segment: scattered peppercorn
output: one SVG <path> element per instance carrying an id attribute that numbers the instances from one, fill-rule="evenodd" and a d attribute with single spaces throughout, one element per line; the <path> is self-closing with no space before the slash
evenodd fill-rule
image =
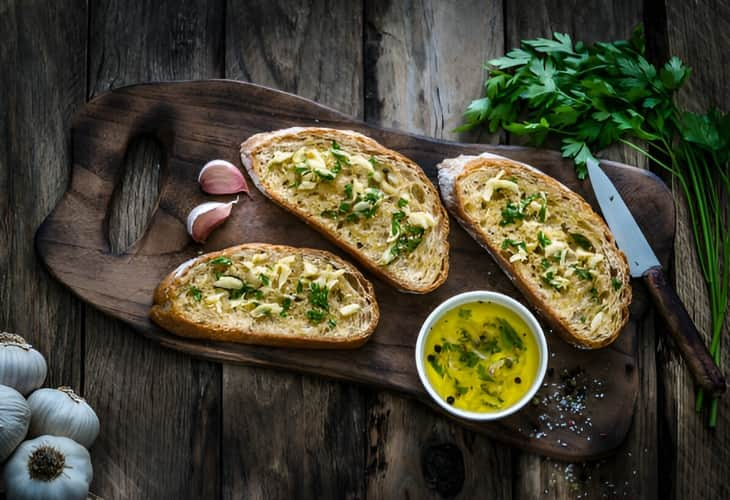
<path id="1" fill-rule="evenodd" d="M 454 397 L 450 396 L 446 398 L 446 400 L 448 404 L 453 405 L 455 401 Z"/>
<path id="2" fill-rule="evenodd" d="M 440 345 L 438 344 L 437 343 L 434 347 L 435 352 L 440 353 L 442 349 Z"/>
<path id="3" fill-rule="evenodd" d="M 435 356 L 432 354 L 431 354 L 427 356 L 427 360 L 430 362 L 436 361 L 435 360 Z"/>
<path id="4" fill-rule="evenodd" d="M 514 383 L 521 384 L 521 378 L 519 377 L 515 377 L 514 381 L 516 382 Z"/>

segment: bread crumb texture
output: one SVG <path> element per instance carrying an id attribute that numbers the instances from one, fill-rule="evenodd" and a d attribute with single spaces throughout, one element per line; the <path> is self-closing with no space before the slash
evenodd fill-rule
<path id="1" fill-rule="evenodd" d="M 478 159 L 465 164 L 455 181 L 453 194 L 468 225 L 484 239 L 493 254 L 498 254 L 513 276 L 528 286 L 549 313 L 554 315 L 579 345 L 586 347 L 600 347 L 614 340 L 627 319 L 631 294 L 627 264 L 604 223 L 585 201 L 566 187 L 532 168 L 513 162 Z"/>
<path id="2" fill-rule="evenodd" d="M 258 143 L 255 136 L 243 145 L 244 154 L 248 154 L 258 174 L 258 185 L 273 198 L 333 237 L 355 255 L 366 260 L 376 269 L 412 289 L 426 288 L 445 279 L 444 271 L 448 266 L 448 218 L 440 202 L 437 191 L 419 167 L 400 155 L 357 133 L 330 129 L 305 129 L 267 133 L 268 140 Z"/>
<path id="3" fill-rule="evenodd" d="M 280 246 L 244 245 L 231 250 L 202 256 L 179 267 L 174 273 L 173 283 L 164 289 L 166 314 L 191 322 L 205 330 L 214 331 L 252 332 L 260 336 L 269 336 L 326 339 L 347 339 L 372 329 L 377 310 L 370 286 L 357 272 L 338 259 L 328 258 L 328 253 Z"/>

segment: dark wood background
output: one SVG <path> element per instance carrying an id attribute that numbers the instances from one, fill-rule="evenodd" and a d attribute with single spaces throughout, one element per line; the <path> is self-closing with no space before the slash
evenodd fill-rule
<path id="1" fill-rule="evenodd" d="M 223 77 L 256 82 L 296 93 L 373 123 L 442 138 L 458 138 L 451 132 L 468 101 L 480 94 L 483 77 L 482 62 L 516 45 L 520 39 L 563 31 L 586 41 L 627 37 L 633 27 L 644 20 L 652 57 L 659 61 L 675 53 L 696 69 L 680 100 L 691 109 L 729 108 L 730 6 L 726 1 L 650 0 L 565 0 L 358 1 L 166 1 L 0 0 L 0 328 L 23 334 L 47 356 L 50 369 L 48 385 L 71 385 L 86 396 L 101 418 L 102 432 L 92 451 L 95 473 L 92 490 L 104 498 L 339 498 L 575 498 L 611 496 L 639 498 L 730 498 L 730 404 L 723 400 L 717 429 L 711 432 L 694 412 L 692 381 L 660 326 L 649 320 L 642 326 L 640 372 L 642 382 L 633 428 L 618 455 L 595 463 L 567 464 L 516 451 L 465 430 L 417 404 L 388 393 L 283 372 L 209 363 L 165 350 L 78 301 L 44 271 L 32 248 L 35 230 L 67 188 L 70 168 L 70 118 L 83 102 L 111 88 L 142 81 Z M 159 169 L 150 168 L 141 150 L 139 168 L 127 175 L 112 230 L 120 249 L 136 239 L 157 188 Z M 680 202 L 675 253 L 676 286 L 701 330 L 709 325 L 708 303 L 692 247 L 690 222 Z M 641 163 L 628 152 L 615 148 L 603 156 L 634 164 Z M 505 136 L 460 136 L 460 140 L 509 141 Z"/>

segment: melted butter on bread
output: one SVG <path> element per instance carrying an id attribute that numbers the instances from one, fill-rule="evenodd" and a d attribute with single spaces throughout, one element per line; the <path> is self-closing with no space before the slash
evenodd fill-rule
<path id="1" fill-rule="evenodd" d="M 628 318 L 628 305 L 631 299 L 628 268 L 625 258 L 618 249 L 605 224 L 578 195 L 532 167 L 494 155 L 485 154 L 478 156 L 467 156 L 446 160 L 439 165 L 439 179 L 445 204 L 468 232 L 493 255 L 502 268 L 513 278 L 520 289 L 566 340 L 582 347 L 601 347 L 613 341 Z"/>
<path id="2" fill-rule="evenodd" d="M 251 136 L 241 146 L 242 161 L 258 189 L 272 200 L 302 219 L 350 254 L 370 271 L 401 290 L 416 293 L 427 293 L 444 283 L 448 272 L 448 217 L 432 184 L 417 164 L 361 134 L 352 131 L 312 127 L 295 127 Z"/>
<path id="3" fill-rule="evenodd" d="M 174 333 L 186 337 L 280 346 L 322 348 L 355 348 L 365 342 L 375 329 L 379 316 L 379 311 L 372 286 L 352 265 L 325 251 L 257 243 L 249 243 L 191 259 L 168 275 L 157 288 L 150 316 L 156 323 Z"/>

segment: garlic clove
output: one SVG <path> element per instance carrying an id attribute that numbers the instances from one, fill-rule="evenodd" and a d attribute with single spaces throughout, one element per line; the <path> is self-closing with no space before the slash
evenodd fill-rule
<path id="1" fill-rule="evenodd" d="M 198 182 L 205 193 L 217 195 L 234 194 L 241 192 L 249 193 L 248 187 L 244 177 L 240 170 L 230 162 L 223 160 L 212 160 L 202 167 L 198 178 Z"/>
<path id="2" fill-rule="evenodd" d="M 212 202 L 204 203 L 195 207 L 188 216 L 187 221 L 187 230 L 191 237 L 197 242 L 204 243 L 213 230 L 225 222 L 232 210 L 232 205 L 238 203 L 238 198 L 228 203 Z"/>

